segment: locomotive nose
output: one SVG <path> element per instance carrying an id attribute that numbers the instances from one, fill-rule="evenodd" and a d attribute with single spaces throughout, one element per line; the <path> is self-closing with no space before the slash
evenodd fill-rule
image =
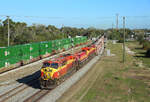
<path id="1" fill-rule="evenodd" d="M 51 78 L 52 70 L 48 68 L 42 68 L 41 71 L 41 77 L 43 80 L 47 80 Z"/>

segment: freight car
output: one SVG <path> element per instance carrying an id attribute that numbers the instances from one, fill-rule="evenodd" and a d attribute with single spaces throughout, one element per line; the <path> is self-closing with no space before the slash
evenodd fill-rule
<path id="1" fill-rule="evenodd" d="M 72 55 L 73 54 L 69 54 L 61 56 L 58 58 L 43 62 L 43 67 L 42 65 L 41 71 L 40 84 L 41 88 L 48 89 L 54 88 L 54 87 L 58 85 L 63 81 L 64 81 L 67 75 L 67 78 L 70 73 L 71 75 L 71 72 L 74 72 L 78 70 L 95 55 L 96 50 L 95 46 L 88 46 L 90 47 L 85 47 L 81 49 L 81 51 L 76 53 Z"/>

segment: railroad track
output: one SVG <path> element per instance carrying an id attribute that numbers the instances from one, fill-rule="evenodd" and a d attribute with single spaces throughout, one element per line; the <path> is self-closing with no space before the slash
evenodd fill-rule
<path id="1" fill-rule="evenodd" d="M 41 90 L 37 92 L 28 98 L 29 99 L 24 100 L 24 102 L 37 102 L 47 94 L 52 90 Z"/>
<path id="2" fill-rule="evenodd" d="M 0 96 L 0 102 L 4 102 L 11 98 L 11 97 L 15 96 L 26 89 L 30 87 L 36 83 L 38 82 L 39 77 L 37 77 L 29 81 L 25 84 L 22 84 L 12 89 L 1 95 Z M 27 85 L 26 86 L 26 84 L 27 84 Z"/>
<path id="3" fill-rule="evenodd" d="M 46 90 L 39 90 L 39 91 L 35 93 L 31 96 L 22 102 L 39 102 L 40 100 L 41 99 L 46 95 L 51 92 L 51 91 L 57 87 L 57 86 L 52 89 Z M 75 72 L 73 69 L 71 72 L 67 74 L 64 78 L 66 78 L 64 81 L 63 79 L 59 85 L 63 82 L 71 77 Z M 68 78 L 68 76 L 69 76 L 69 77 Z"/>
<path id="4" fill-rule="evenodd" d="M 33 79 L 26 83 L 29 83 L 26 85 L 27 84 L 22 84 L 18 86 L 13 89 L 12 89 L 1 95 L 0 96 L 0 102 L 6 102 L 11 98 L 14 96 L 15 96 L 27 89 L 30 88 L 30 87 L 38 82 L 39 77 L 37 77 Z M 54 89 L 57 87 L 56 85 L 56 87 L 50 90 L 40 90 L 35 93 L 24 100 L 23 102 L 36 102 L 40 101 L 40 100 Z M 64 79 L 61 83 L 66 80 L 70 78 L 76 71 L 73 70 L 73 71 L 69 73 L 64 77 L 66 77 L 65 80 Z M 88 63 L 88 62 L 94 57 L 90 58 L 82 65 L 80 69 L 82 69 L 84 65 Z"/>
<path id="5" fill-rule="evenodd" d="M 40 90 L 25 100 L 22 102 L 38 102 L 45 96 L 49 93 L 54 89 L 58 86 L 54 87 L 53 89 L 49 90 Z M 72 75 L 76 73 L 76 72 L 77 71 L 73 70 L 65 76 L 65 80 L 63 80 L 60 84 L 71 77 Z M 82 69 L 84 65 L 85 65 L 93 58 L 95 57 L 93 56 L 91 57 L 84 63 L 80 69 Z"/>

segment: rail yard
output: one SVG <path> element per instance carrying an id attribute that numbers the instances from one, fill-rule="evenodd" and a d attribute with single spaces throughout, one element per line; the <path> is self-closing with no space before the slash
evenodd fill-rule
<path id="1" fill-rule="evenodd" d="M 150 102 L 150 12 L 149 14 L 150 6 L 150 0 L 29 0 L 1 0 L 0 11 L 0 102 Z"/>
<path id="2" fill-rule="evenodd" d="M 45 99 L 44 97 L 47 97 L 47 95 L 50 94 L 48 97 L 53 97 L 49 100 L 51 100 L 51 102 L 55 102 L 63 93 L 84 75 L 99 58 L 99 57 L 102 53 L 104 49 L 104 36 L 100 36 L 102 37 L 98 37 L 96 41 L 92 43 L 88 41 L 88 43 L 84 41 L 85 42 L 74 47 L 69 50 L 59 52 L 55 55 L 50 56 L 51 58 L 42 59 L 42 61 L 30 63 L 24 66 L 20 66 L 24 68 L 22 69 L 19 67 L 3 73 L 0 75 L 4 77 L 10 77 L 2 80 L 0 91 L 1 91 L 0 96 L 0 102 L 18 102 L 16 101 L 23 102 L 34 102 L 39 101 Z M 38 68 L 36 72 L 32 73 L 32 75 L 24 76 L 22 79 L 21 77 L 16 80 L 12 78 L 14 76 L 7 76 L 7 75 L 15 72 L 15 70 L 17 71 L 22 70 L 27 68 L 25 67 L 32 67 L 36 66 Z M 10 79 L 14 80 L 12 82 L 8 80 L 6 79 Z M 52 87 L 51 83 L 53 83 L 55 87 Z M 59 65 L 55 66 L 53 66 L 57 63 Z M 68 81 L 73 80 L 70 82 Z"/>

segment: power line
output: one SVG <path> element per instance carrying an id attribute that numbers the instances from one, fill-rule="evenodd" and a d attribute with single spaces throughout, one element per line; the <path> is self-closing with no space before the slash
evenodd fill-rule
<path id="1" fill-rule="evenodd" d="M 43 18 L 48 19 L 65 19 L 65 18 L 69 19 L 70 18 L 74 19 L 85 18 L 89 18 L 87 17 L 67 17 L 69 18 L 65 17 L 54 17 L 50 16 L 52 17 L 47 16 L 43 17 L 45 16 L 28 16 L 14 15 L 0 15 L 0 16 L 7 17 L 7 16 L 11 17 L 15 17 L 28 18 L 41 18 L 45 19 Z M 115 17 L 111 16 L 103 16 L 99 17 L 90 17 L 92 20 L 92 18 L 99 19 L 113 19 Z"/>
<path id="2" fill-rule="evenodd" d="M 7 16 L 11 17 L 15 17 L 28 18 L 41 18 L 45 19 L 43 18 L 48 19 L 61 19 L 65 17 L 50 17 L 46 16 L 48 17 L 40 16 L 25 16 L 13 15 L 0 15 L 0 16 L 7 17 Z"/>

